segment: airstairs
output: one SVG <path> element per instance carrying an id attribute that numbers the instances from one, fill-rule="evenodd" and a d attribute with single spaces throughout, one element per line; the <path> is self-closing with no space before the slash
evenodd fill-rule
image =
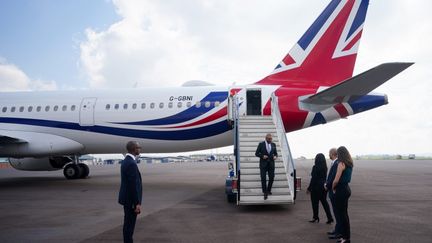
<path id="1" fill-rule="evenodd" d="M 238 111 L 239 106 L 235 96 L 232 103 L 233 110 L 232 113 L 234 124 L 234 143 L 236 159 L 235 168 L 238 186 L 237 203 L 239 205 L 281 204 L 293 204 L 295 200 L 295 169 L 285 132 L 278 105 L 277 97 L 273 93 L 272 98 L 272 103 L 271 116 L 251 116 L 245 115 L 239 116 Z M 259 158 L 255 156 L 255 153 L 258 143 L 263 141 L 267 133 L 271 133 L 279 155 L 275 163 L 275 176 L 271 194 L 265 201 L 262 193 L 259 164 Z"/>

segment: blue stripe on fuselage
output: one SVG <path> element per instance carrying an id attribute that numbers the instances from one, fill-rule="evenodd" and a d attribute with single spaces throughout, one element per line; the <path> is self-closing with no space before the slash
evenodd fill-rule
<path id="1" fill-rule="evenodd" d="M 194 105 L 191 107 L 181 112 L 174 115 L 163 118 L 156 119 L 152 120 L 132 122 L 116 123 L 116 124 L 139 125 L 165 125 L 176 124 L 188 121 L 198 117 L 214 108 L 214 102 L 219 101 L 217 102 L 222 102 L 226 100 L 228 96 L 228 92 L 224 91 L 222 92 L 212 92 L 210 93 L 200 101 L 201 105 L 199 108 Z M 205 102 L 210 102 L 210 107 L 205 107 Z"/>
<path id="2" fill-rule="evenodd" d="M 24 118 L 14 118 L 0 117 L 0 123 L 5 123 L 21 125 L 28 125 L 64 129 L 82 131 L 99 133 L 103 134 L 138 138 L 145 139 L 168 140 L 187 140 L 200 139 L 221 134 L 231 129 L 225 119 L 217 123 L 202 127 L 184 130 L 157 131 L 153 131 L 134 129 L 121 128 L 104 126 L 97 125 L 93 126 L 81 126 L 76 123 L 48 120 Z"/>

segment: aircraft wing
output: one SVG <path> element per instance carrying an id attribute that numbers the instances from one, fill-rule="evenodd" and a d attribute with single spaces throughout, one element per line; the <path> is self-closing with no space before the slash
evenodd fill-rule
<path id="1" fill-rule="evenodd" d="M 384 63 L 340 83 L 311 96 L 304 96 L 300 98 L 300 107 L 305 110 L 316 112 L 329 108 L 339 103 L 347 102 L 351 102 L 356 100 L 367 94 L 404 70 L 414 63 Z"/>

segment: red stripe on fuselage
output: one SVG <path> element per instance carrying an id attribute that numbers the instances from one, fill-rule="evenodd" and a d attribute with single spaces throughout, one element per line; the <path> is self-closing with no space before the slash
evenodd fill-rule
<path id="1" fill-rule="evenodd" d="M 213 114 L 200 120 L 193 122 L 194 123 L 179 126 L 171 127 L 169 128 L 182 128 L 189 127 L 197 125 L 200 125 L 209 122 L 213 121 L 227 115 L 227 107 L 225 106 L 224 108 Z"/>

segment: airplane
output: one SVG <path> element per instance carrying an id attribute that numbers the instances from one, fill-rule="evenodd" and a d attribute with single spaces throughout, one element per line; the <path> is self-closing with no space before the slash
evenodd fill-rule
<path id="1" fill-rule="evenodd" d="M 384 63 L 353 77 L 353 72 L 369 2 L 368 0 L 332 0 L 315 21 L 269 75 L 252 84 L 223 87 L 215 86 L 203 81 L 188 81 L 181 87 L 107 90 L 8 92 L 0 93 L 0 157 L 6 157 L 14 169 L 34 171 L 62 170 L 67 179 L 86 178 L 90 172 L 88 166 L 77 162 L 77 156 L 86 154 L 111 153 L 124 153 L 127 141 L 136 140 L 141 144 L 145 153 L 181 152 L 207 149 L 233 145 L 233 130 L 227 119 L 230 107 L 228 103 L 229 97 L 234 95 L 242 102 L 239 109 L 240 115 L 271 115 L 270 98 L 273 93 L 278 97 L 279 107 L 286 133 L 333 121 L 385 105 L 389 102 L 386 95 L 371 92 L 376 88 L 407 68 L 414 63 Z"/>

